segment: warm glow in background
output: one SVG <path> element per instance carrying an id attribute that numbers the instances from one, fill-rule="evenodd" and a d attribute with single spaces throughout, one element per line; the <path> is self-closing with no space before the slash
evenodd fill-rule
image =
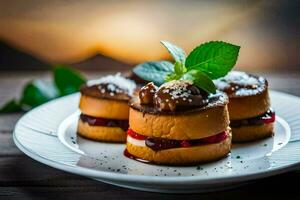
<path id="1" fill-rule="evenodd" d="M 295 9 L 299 8 L 296 1 L 206 1 L 98 1 L 63 1 L 12 0 L 8 1 L 0 1 L 0 39 L 15 47 L 19 48 L 47 62 L 54 63 L 73 63 L 78 62 L 98 54 L 102 54 L 125 63 L 133 64 L 147 60 L 157 60 L 166 58 L 167 52 L 158 42 L 163 39 L 171 41 L 183 48 L 188 52 L 196 45 L 202 42 L 210 40 L 222 40 L 241 45 L 241 50 L 238 65 L 246 69 L 262 70 L 275 69 L 297 69 L 300 63 L 299 58 L 299 14 Z"/>

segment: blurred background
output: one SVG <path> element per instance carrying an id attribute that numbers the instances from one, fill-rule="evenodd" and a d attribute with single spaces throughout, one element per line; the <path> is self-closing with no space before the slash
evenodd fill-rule
<path id="1" fill-rule="evenodd" d="M 180 46 L 188 52 L 197 45 L 203 42 L 211 40 L 221 40 L 237 44 L 241 46 L 240 54 L 236 68 L 254 72 L 287 71 L 294 71 L 299 74 L 300 16 L 300 0 L 280 1 L 255 0 L 249 1 L 244 0 L 214 1 L 205 0 L 201 1 L 192 0 L 186 1 L 170 0 L 158 1 L 136 1 L 132 0 L 124 1 L 79 0 L 51 1 L 27 0 L 0 0 L 0 70 L 15 70 L 46 69 L 50 66 L 57 63 L 70 64 L 75 67 L 86 70 L 126 70 L 142 61 L 168 59 L 167 51 L 160 45 L 159 40 L 168 40 Z"/>

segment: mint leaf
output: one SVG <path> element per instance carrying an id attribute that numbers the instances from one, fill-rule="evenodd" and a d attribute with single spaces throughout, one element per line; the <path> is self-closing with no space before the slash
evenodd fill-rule
<path id="1" fill-rule="evenodd" d="M 9 101 L 3 105 L 0 109 L 0 113 L 9 113 L 22 111 L 22 108 L 18 102 L 14 99 L 13 99 Z"/>
<path id="2" fill-rule="evenodd" d="M 177 75 L 176 73 L 170 73 L 172 74 L 168 74 L 165 78 L 165 82 L 168 82 L 174 80 L 179 80 L 181 77 L 181 75 Z"/>
<path id="3" fill-rule="evenodd" d="M 55 66 L 53 73 L 55 85 L 53 82 L 39 80 L 35 80 L 28 83 L 25 86 L 22 93 L 21 99 L 19 102 L 14 99 L 9 101 L 0 108 L 0 113 L 17 112 L 17 111 L 26 110 L 33 108 L 60 96 L 66 95 L 75 92 L 79 90 L 80 85 L 84 83 L 85 79 L 76 71 L 64 66 Z"/>
<path id="4" fill-rule="evenodd" d="M 68 95 L 69 94 L 79 91 L 80 86 L 86 82 L 86 79 L 78 72 L 77 71 L 65 66 L 60 65 L 56 65 L 54 69 L 54 81 L 57 88 L 59 92 L 60 96 Z"/>
<path id="5" fill-rule="evenodd" d="M 209 93 L 216 93 L 216 87 L 213 82 L 204 72 L 197 70 L 191 70 L 189 71 L 183 75 L 182 80 L 189 80 L 193 81 L 194 84 L 198 87 Z"/>
<path id="6" fill-rule="evenodd" d="M 207 74 L 210 78 L 215 79 L 225 76 L 233 67 L 236 63 L 240 47 L 235 45 L 220 41 L 214 41 L 202 44 L 194 49 L 188 56 L 186 59 L 185 65 L 188 71 L 194 69 L 200 70 Z"/>
<path id="7" fill-rule="evenodd" d="M 157 62 L 149 62 L 141 64 L 134 68 L 133 72 L 141 78 L 148 81 L 153 81 L 155 84 L 160 85 L 167 81 L 184 79 L 182 80 L 191 80 L 200 88 L 210 93 L 216 93 L 216 88 L 212 80 L 225 76 L 233 67 L 236 63 L 240 47 L 235 45 L 220 41 L 214 41 L 202 44 L 194 49 L 187 57 L 184 51 L 180 48 L 166 41 L 160 41 L 167 49 L 173 57 L 175 61 L 174 65 L 167 61 Z"/>
<path id="8" fill-rule="evenodd" d="M 166 76 L 165 81 L 178 80 L 181 78 L 184 73 L 186 73 L 187 69 L 185 67 L 183 63 L 179 62 L 175 62 L 174 67 L 174 73 L 171 73 Z"/>
<path id="9" fill-rule="evenodd" d="M 48 101 L 58 97 L 58 93 L 56 88 L 54 84 L 52 82 L 48 82 L 39 80 L 34 80 L 36 81 L 29 82 L 24 88 L 21 100 L 20 99 L 20 104 L 24 107 L 30 108 L 38 106 Z"/>
<path id="10" fill-rule="evenodd" d="M 137 65 L 133 70 L 134 73 L 141 78 L 147 81 L 151 81 L 155 83 L 156 85 L 160 85 L 164 83 L 167 75 L 174 72 L 173 65 L 173 64 L 167 61 L 163 61 L 157 62 L 159 61 L 155 62 L 147 62 Z"/>
<path id="11" fill-rule="evenodd" d="M 162 43 L 167 49 L 172 56 L 176 62 L 180 62 L 184 64 L 185 63 L 186 55 L 183 49 L 182 49 L 171 43 L 167 41 L 161 41 L 161 45 Z"/>
<path id="12" fill-rule="evenodd" d="M 187 71 L 183 63 L 177 61 L 176 63 L 175 61 L 174 68 L 174 72 L 179 75 L 181 75 L 185 73 Z"/>

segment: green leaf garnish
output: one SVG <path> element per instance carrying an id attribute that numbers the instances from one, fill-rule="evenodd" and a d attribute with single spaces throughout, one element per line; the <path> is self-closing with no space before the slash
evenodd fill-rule
<path id="1" fill-rule="evenodd" d="M 171 43 L 167 41 L 161 41 L 161 45 L 162 43 L 167 49 L 177 63 L 178 62 L 185 64 L 186 54 L 182 49 Z"/>
<path id="2" fill-rule="evenodd" d="M 167 74 L 165 78 L 165 82 L 168 82 L 174 80 L 178 80 L 182 77 L 177 75 L 178 74 L 172 73 L 171 74 Z"/>
<path id="3" fill-rule="evenodd" d="M 30 82 L 24 87 L 21 100 L 20 99 L 20 104 L 24 107 L 30 109 L 30 108 L 38 106 L 46 102 L 58 97 L 58 93 L 56 88 L 54 84 L 53 83 L 39 80 L 35 80 L 35 81 Z"/>
<path id="4" fill-rule="evenodd" d="M 186 73 L 187 70 L 183 63 L 176 61 L 174 65 L 174 70 L 175 74 L 182 75 L 182 74 Z"/>
<path id="5" fill-rule="evenodd" d="M 140 64 L 133 69 L 134 73 L 141 78 L 147 81 L 151 81 L 159 85 L 165 82 L 173 80 L 178 80 L 182 79 L 187 80 L 192 80 L 195 85 L 204 90 L 210 93 L 216 93 L 216 88 L 212 80 L 225 76 L 235 65 L 238 57 L 240 46 L 235 45 L 228 43 L 220 41 L 213 41 L 202 44 L 195 48 L 187 57 L 184 51 L 180 48 L 169 42 L 165 41 L 160 41 L 168 50 L 175 60 L 175 64 L 168 63 L 168 69 L 169 73 L 161 67 L 155 67 L 155 70 L 149 70 L 149 63 L 160 63 L 166 61 L 156 62 L 151 62 Z"/>
<path id="6" fill-rule="evenodd" d="M 233 67 L 236 63 L 240 47 L 235 45 L 220 41 L 213 41 L 206 43 L 202 44 L 194 49 L 188 56 L 185 64 L 187 69 L 190 70 L 195 69 L 200 70 L 206 73 L 210 78 L 215 79 L 225 76 Z"/>
<path id="7" fill-rule="evenodd" d="M 182 76 L 187 71 L 185 67 L 182 63 L 178 62 L 175 62 L 174 67 L 174 72 L 167 75 L 165 79 L 167 81 L 175 80 L 179 80 Z"/>
<path id="8" fill-rule="evenodd" d="M 0 109 L 0 113 L 9 113 L 22 111 L 22 108 L 17 100 L 13 99 L 9 101 L 3 105 Z"/>
<path id="9" fill-rule="evenodd" d="M 151 81 L 155 83 L 156 85 L 160 85 L 164 83 L 167 75 L 174 72 L 173 65 L 173 64 L 167 61 L 162 61 L 158 62 L 147 62 L 137 65 L 133 70 L 134 73 L 136 74 L 141 78 L 147 81 Z"/>
<path id="10" fill-rule="evenodd" d="M 54 81 L 52 82 L 39 80 L 35 80 L 28 83 L 25 86 L 22 93 L 21 99 L 18 101 L 14 99 L 9 101 L 0 108 L 0 113 L 5 113 L 16 112 L 33 108 L 53 99 L 59 97 L 72 93 L 77 92 L 81 84 L 85 83 L 85 78 L 78 72 L 70 68 L 65 66 L 59 65 L 54 68 L 53 73 L 53 77 Z"/>
<path id="11" fill-rule="evenodd" d="M 56 65 L 54 69 L 54 80 L 59 92 L 61 96 L 67 95 L 75 92 L 78 91 L 81 85 L 86 82 L 85 78 L 78 72 L 67 67 L 59 65 Z"/>
<path id="12" fill-rule="evenodd" d="M 185 74 L 183 75 L 181 79 L 184 80 L 189 80 L 193 81 L 194 84 L 198 87 L 209 93 L 215 93 L 216 91 L 216 87 L 213 82 L 204 72 L 197 70 L 194 69 L 189 71 Z"/>

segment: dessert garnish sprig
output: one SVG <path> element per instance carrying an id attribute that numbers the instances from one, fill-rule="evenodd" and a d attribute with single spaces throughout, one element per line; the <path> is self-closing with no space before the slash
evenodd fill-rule
<path id="1" fill-rule="evenodd" d="M 54 99 L 60 97 L 77 92 L 82 84 L 86 82 L 86 78 L 79 72 L 66 65 L 57 65 L 53 67 L 53 80 L 43 80 L 39 79 L 33 80 L 27 83 L 26 84 L 23 89 L 19 99 L 12 99 L 7 102 L 3 105 L 0 105 L 0 114 L 5 113 L 10 113 L 14 112 L 27 111 L 44 103 Z"/>
<path id="2" fill-rule="evenodd" d="M 174 59 L 174 63 L 167 61 L 156 61 L 146 62 L 138 65 L 132 70 L 136 75 L 145 80 L 154 82 L 157 86 L 172 80 L 191 80 L 198 87 L 209 93 L 216 93 L 216 88 L 212 80 L 225 76 L 233 67 L 236 63 L 238 57 L 240 46 L 221 41 L 212 41 L 201 44 L 191 51 L 187 56 L 183 49 L 167 41 L 160 41 L 167 49 Z"/>

